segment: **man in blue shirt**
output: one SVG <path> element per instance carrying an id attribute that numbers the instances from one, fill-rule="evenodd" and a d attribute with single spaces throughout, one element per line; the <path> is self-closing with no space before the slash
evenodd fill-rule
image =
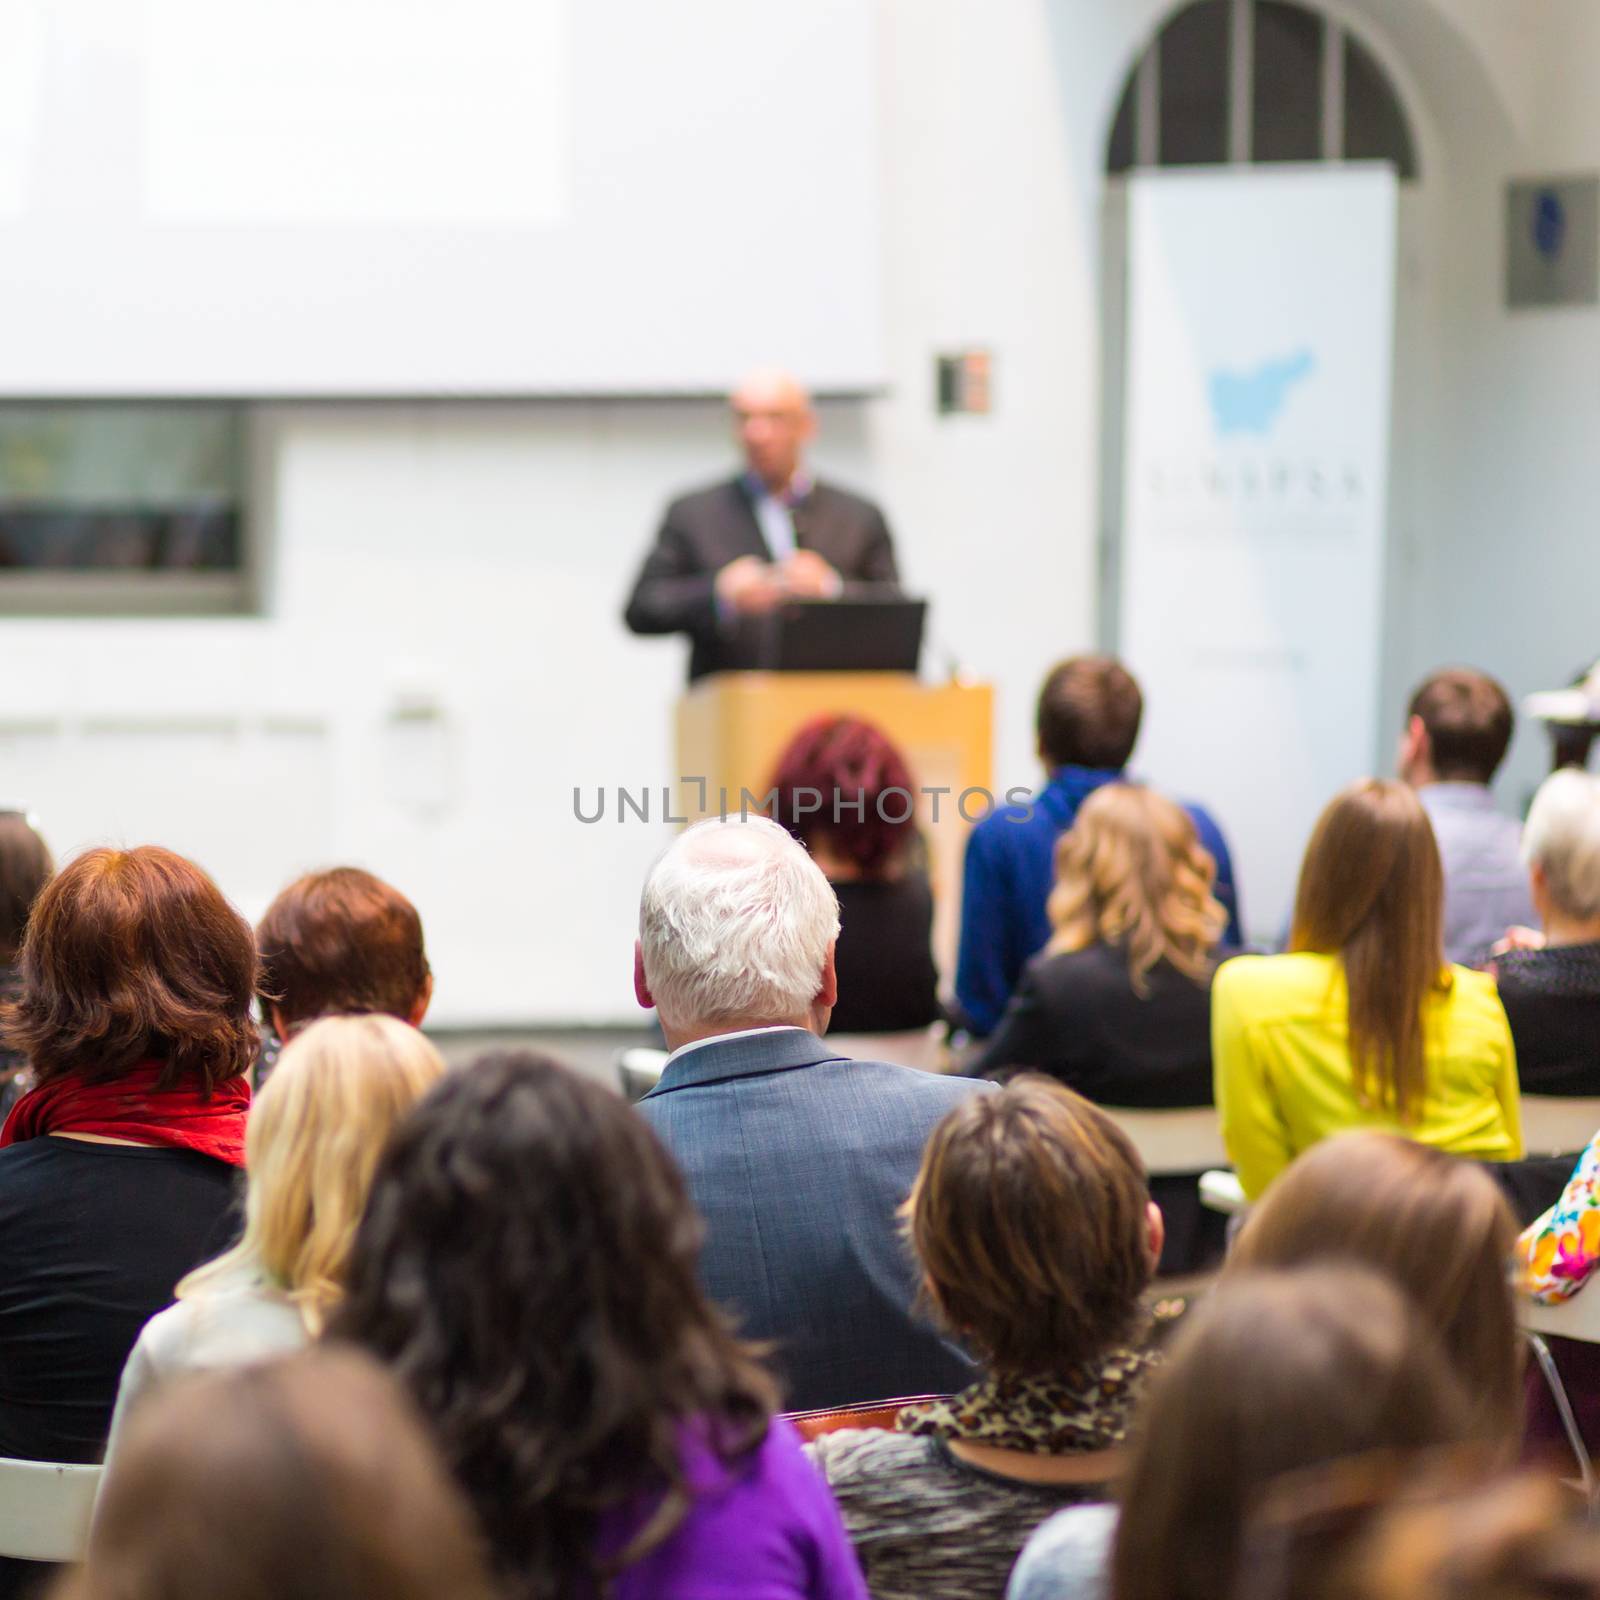
<path id="1" fill-rule="evenodd" d="M 966 851 L 956 995 L 964 1020 L 974 1034 L 986 1035 L 995 1029 L 1028 960 L 1047 944 L 1052 932 L 1046 908 L 1054 877 L 1055 846 L 1085 798 L 1101 785 L 1123 779 L 1142 718 L 1142 694 L 1132 675 L 1112 657 L 1072 657 L 1053 668 L 1040 691 L 1037 713 L 1038 751 L 1051 777 L 1026 805 L 999 807 L 971 830 Z M 1199 806 L 1187 805 L 1201 843 L 1216 861 L 1215 894 L 1228 913 L 1227 942 L 1241 942 L 1237 895 L 1228 848 L 1216 823 Z"/>

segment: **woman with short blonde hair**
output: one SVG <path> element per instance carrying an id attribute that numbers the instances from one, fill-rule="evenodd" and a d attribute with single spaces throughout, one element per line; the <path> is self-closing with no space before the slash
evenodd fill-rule
<path id="1" fill-rule="evenodd" d="M 1047 907 L 1055 933 L 1043 952 L 1030 963 L 995 1034 L 970 1070 L 973 1076 L 997 1077 L 1022 1068 L 1040 1070 L 1100 1103 L 1134 1107 L 1204 1106 L 1211 1102 L 1209 990 L 1216 948 L 1226 926 L 1226 912 L 1213 895 L 1216 867 L 1183 807 L 1142 785 L 1120 782 L 1102 786 L 1086 798 L 1056 849 L 1056 882 Z"/>
<path id="2" fill-rule="evenodd" d="M 1507 1020 L 1491 977 L 1446 963 L 1443 952 L 1443 873 L 1431 825 L 1414 791 L 1400 782 L 1366 779 L 1347 787 L 1321 814 L 1306 850 L 1297 892 L 1288 954 L 1239 957 L 1220 968 L 1213 987 L 1212 1042 L 1222 1134 L 1246 1195 L 1253 1199 L 1302 1151 L 1339 1129 L 1373 1125 L 1455 1154 L 1502 1162 L 1522 1155 L 1517 1063 Z"/>
<path id="3" fill-rule="evenodd" d="M 113 1446 L 128 1408 L 150 1387 L 181 1371 L 240 1363 L 299 1347 L 317 1336 L 342 1296 L 351 1250 L 377 1165 L 393 1130 L 445 1071 L 443 1058 L 419 1031 L 386 1015 L 323 1018 L 291 1041 L 251 1110 L 246 1137 L 247 1182 L 244 1233 L 230 1250 L 187 1275 L 176 1287 L 177 1303 L 146 1323 L 124 1370 L 112 1427 Z"/>

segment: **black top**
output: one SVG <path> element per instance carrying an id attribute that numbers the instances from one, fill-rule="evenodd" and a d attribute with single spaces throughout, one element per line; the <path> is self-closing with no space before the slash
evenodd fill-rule
<path id="1" fill-rule="evenodd" d="M 227 1243 L 237 1169 L 210 1157 L 182 1150 L 101 1144 L 44 1135 L 0 1150 L 0 1456 L 67 1462 L 99 1461 L 124 1362 L 145 1320 L 172 1302 L 176 1281 Z"/>
<path id="2" fill-rule="evenodd" d="M 838 998 L 829 1027 L 840 1033 L 900 1032 L 925 1027 L 939 1020 L 938 976 L 931 952 L 933 904 L 929 880 L 924 872 L 914 871 L 892 881 L 848 881 L 833 884 L 840 906 L 840 933 L 836 953 Z"/>
<path id="3" fill-rule="evenodd" d="M 1098 943 L 1075 953 L 1038 955 L 1029 963 L 998 1027 L 979 1057 L 966 1068 L 970 1076 L 995 1077 L 1007 1069 L 1029 1068 L 1044 1071 L 1096 1103 L 1129 1108 L 1171 1108 L 1213 1104 L 1208 984 L 1199 984 L 1163 961 L 1146 975 L 1147 992 L 1142 996 L 1134 992 L 1125 954 L 1119 947 Z"/>
<path id="4" fill-rule="evenodd" d="M 1600 1096 L 1600 942 L 1511 952 L 1496 958 L 1492 967 L 1514 1040 L 1520 1086 L 1524 1093 L 1564 1096 Z"/>

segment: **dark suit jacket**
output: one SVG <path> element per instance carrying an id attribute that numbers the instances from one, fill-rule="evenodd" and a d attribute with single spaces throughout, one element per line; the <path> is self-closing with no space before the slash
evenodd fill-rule
<path id="1" fill-rule="evenodd" d="M 679 498 L 669 505 L 655 544 L 644 561 L 625 610 L 626 625 L 637 634 L 689 633 L 693 645 L 689 673 L 691 681 L 708 673 L 747 666 L 717 614 L 714 596 L 715 573 L 744 554 L 771 560 L 743 480 L 737 478 Z M 881 511 L 867 500 L 819 480 L 793 511 L 798 548 L 815 550 L 848 581 L 894 584 L 898 579 L 890 532 Z"/>
<path id="2" fill-rule="evenodd" d="M 701 1275 L 711 1298 L 737 1315 L 745 1337 L 776 1343 L 775 1364 L 786 1383 L 788 1407 L 806 1409 L 958 1389 L 973 1381 L 973 1363 L 913 1309 L 919 1275 L 897 1225 L 896 1210 L 910 1190 L 929 1132 L 955 1104 L 993 1085 L 833 1055 L 824 1040 L 802 1029 L 787 1029 L 702 1045 L 673 1061 L 638 1108 L 675 1156 L 707 1228 Z"/>
<path id="3" fill-rule="evenodd" d="M 1213 1104 L 1209 984 L 1200 985 L 1164 961 L 1147 973 L 1147 993 L 1135 993 L 1123 949 L 1100 942 L 1077 952 L 1039 955 L 1029 963 L 996 1031 L 968 1070 L 975 1076 L 990 1078 L 1010 1069 L 1033 1069 L 1047 1073 L 1096 1103 L 1131 1108 L 1199 1107 Z"/>

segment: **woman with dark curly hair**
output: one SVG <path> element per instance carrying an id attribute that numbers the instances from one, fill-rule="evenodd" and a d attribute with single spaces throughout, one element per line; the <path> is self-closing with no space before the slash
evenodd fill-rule
<path id="1" fill-rule="evenodd" d="M 647 1125 L 617 1096 L 536 1055 L 490 1054 L 438 1084 L 398 1132 L 379 1170 L 349 1268 L 346 1298 L 330 1329 L 384 1359 L 418 1400 L 448 1463 L 476 1509 L 510 1600 L 606 1595 L 612 1600 L 665 1600 L 723 1592 L 763 1600 L 862 1600 L 866 1593 L 832 1501 L 775 1409 L 774 1384 L 705 1298 L 696 1275 L 702 1230 L 674 1165 Z"/>
<path id="2" fill-rule="evenodd" d="M 821 717 L 798 730 L 780 757 L 769 787 L 776 793 L 776 820 L 807 848 L 835 890 L 840 909 L 840 933 L 836 951 L 839 997 L 830 1024 L 834 1034 L 892 1033 L 925 1028 L 940 1019 L 937 970 L 931 952 L 933 901 L 915 816 L 915 784 L 903 755 L 880 729 L 857 717 Z"/>

